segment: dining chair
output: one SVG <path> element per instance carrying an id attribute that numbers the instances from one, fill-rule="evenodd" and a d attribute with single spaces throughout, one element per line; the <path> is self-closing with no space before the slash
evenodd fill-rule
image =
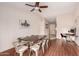
<path id="1" fill-rule="evenodd" d="M 42 41 L 41 41 L 37 43 L 36 43 L 32 46 L 30 46 L 30 51 L 34 51 L 36 56 L 38 56 L 38 53 L 40 49 Z"/>
<path id="2" fill-rule="evenodd" d="M 42 50 L 44 54 L 45 48 L 46 44 L 45 46 L 46 43 L 46 40 L 45 38 L 42 42 Z"/>
<path id="3" fill-rule="evenodd" d="M 68 36 L 67 35 L 63 35 L 61 32 L 60 36 L 61 34 L 61 39 L 63 39 L 65 43 L 66 43 L 66 42 L 68 38 Z"/>
<path id="4" fill-rule="evenodd" d="M 20 56 L 23 56 L 24 51 L 28 49 L 28 46 L 23 45 L 23 41 L 22 43 L 20 42 L 13 42 L 14 48 L 15 46 L 16 53 L 19 53 Z"/>
<path id="5" fill-rule="evenodd" d="M 46 46 L 48 49 L 49 45 L 49 39 L 46 39 Z"/>

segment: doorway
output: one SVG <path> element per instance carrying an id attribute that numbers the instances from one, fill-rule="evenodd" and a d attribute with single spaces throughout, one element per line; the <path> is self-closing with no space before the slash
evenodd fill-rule
<path id="1" fill-rule="evenodd" d="M 56 29 L 57 23 L 56 22 L 56 18 L 54 19 L 51 20 L 53 21 L 47 20 L 46 25 L 46 33 L 50 40 L 56 39 Z"/>

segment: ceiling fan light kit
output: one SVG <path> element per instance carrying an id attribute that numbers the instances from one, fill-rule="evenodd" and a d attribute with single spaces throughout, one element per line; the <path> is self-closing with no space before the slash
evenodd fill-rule
<path id="1" fill-rule="evenodd" d="M 39 10 L 39 7 L 35 7 L 36 10 Z"/>
<path id="2" fill-rule="evenodd" d="M 41 2 L 36 2 L 35 5 L 25 4 L 26 5 L 34 8 L 31 10 L 31 12 L 35 10 L 39 10 L 37 11 L 41 12 L 43 11 L 39 8 L 47 8 L 49 7 L 45 5 L 43 6 L 39 6 L 39 3 Z"/>

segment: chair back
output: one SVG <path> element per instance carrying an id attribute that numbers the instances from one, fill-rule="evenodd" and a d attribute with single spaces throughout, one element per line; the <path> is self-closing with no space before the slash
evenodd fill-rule
<path id="1" fill-rule="evenodd" d="M 47 38 L 46 41 L 47 45 L 49 42 L 49 40 Z"/>
<path id="2" fill-rule="evenodd" d="M 13 46 L 16 47 L 20 45 L 18 41 L 14 42 L 13 41 Z"/>
<path id="3" fill-rule="evenodd" d="M 64 37 L 62 33 L 61 32 L 61 37 Z"/>
<path id="4" fill-rule="evenodd" d="M 46 42 L 46 39 L 42 41 L 42 46 L 45 46 Z"/>

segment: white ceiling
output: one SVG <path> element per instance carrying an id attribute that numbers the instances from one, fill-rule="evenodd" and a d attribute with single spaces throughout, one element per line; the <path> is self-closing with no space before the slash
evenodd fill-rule
<path id="1" fill-rule="evenodd" d="M 76 5 L 79 3 L 66 2 L 54 2 L 50 3 L 51 2 L 47 3 L 46 3 L 49 7 L 48 8 L 43 10 L 43 12 L 42 12 L 45 17 L 47 17 L 48 15 L 49 18 L 54 16 L 61 15 L 66 13 L 70 13 L 74 11 L 76 7 Z"/>
<path id="2" fill-rule="evenodd" d="M 74 11 L 78 3 L 79 2 L 40 2 L 40 5 L 48 5 L 48 8 L 42 9 L 41 8 L 42 12 L 43 13 L 41 13 L 44 17 L 49 18 L 49 19 L 54 17 L 54 19 L 57 15 L 61 15 L 66 13 L 70 13 Z M 34 6 L 35 2 L 13 2 L 15 3 L 11 2 L 13 3 L 9 2 L 11 3 L 7 2 L 3 4 L 10 4 L 8 5 L 13 6 L 21 9 L 26 11 L 27 12 L 26 10 L 30 10 L 29 11 L 33 8 L 32 7 L 26 6 L 25 3 L 32 4 L 33 4 Z"/>

